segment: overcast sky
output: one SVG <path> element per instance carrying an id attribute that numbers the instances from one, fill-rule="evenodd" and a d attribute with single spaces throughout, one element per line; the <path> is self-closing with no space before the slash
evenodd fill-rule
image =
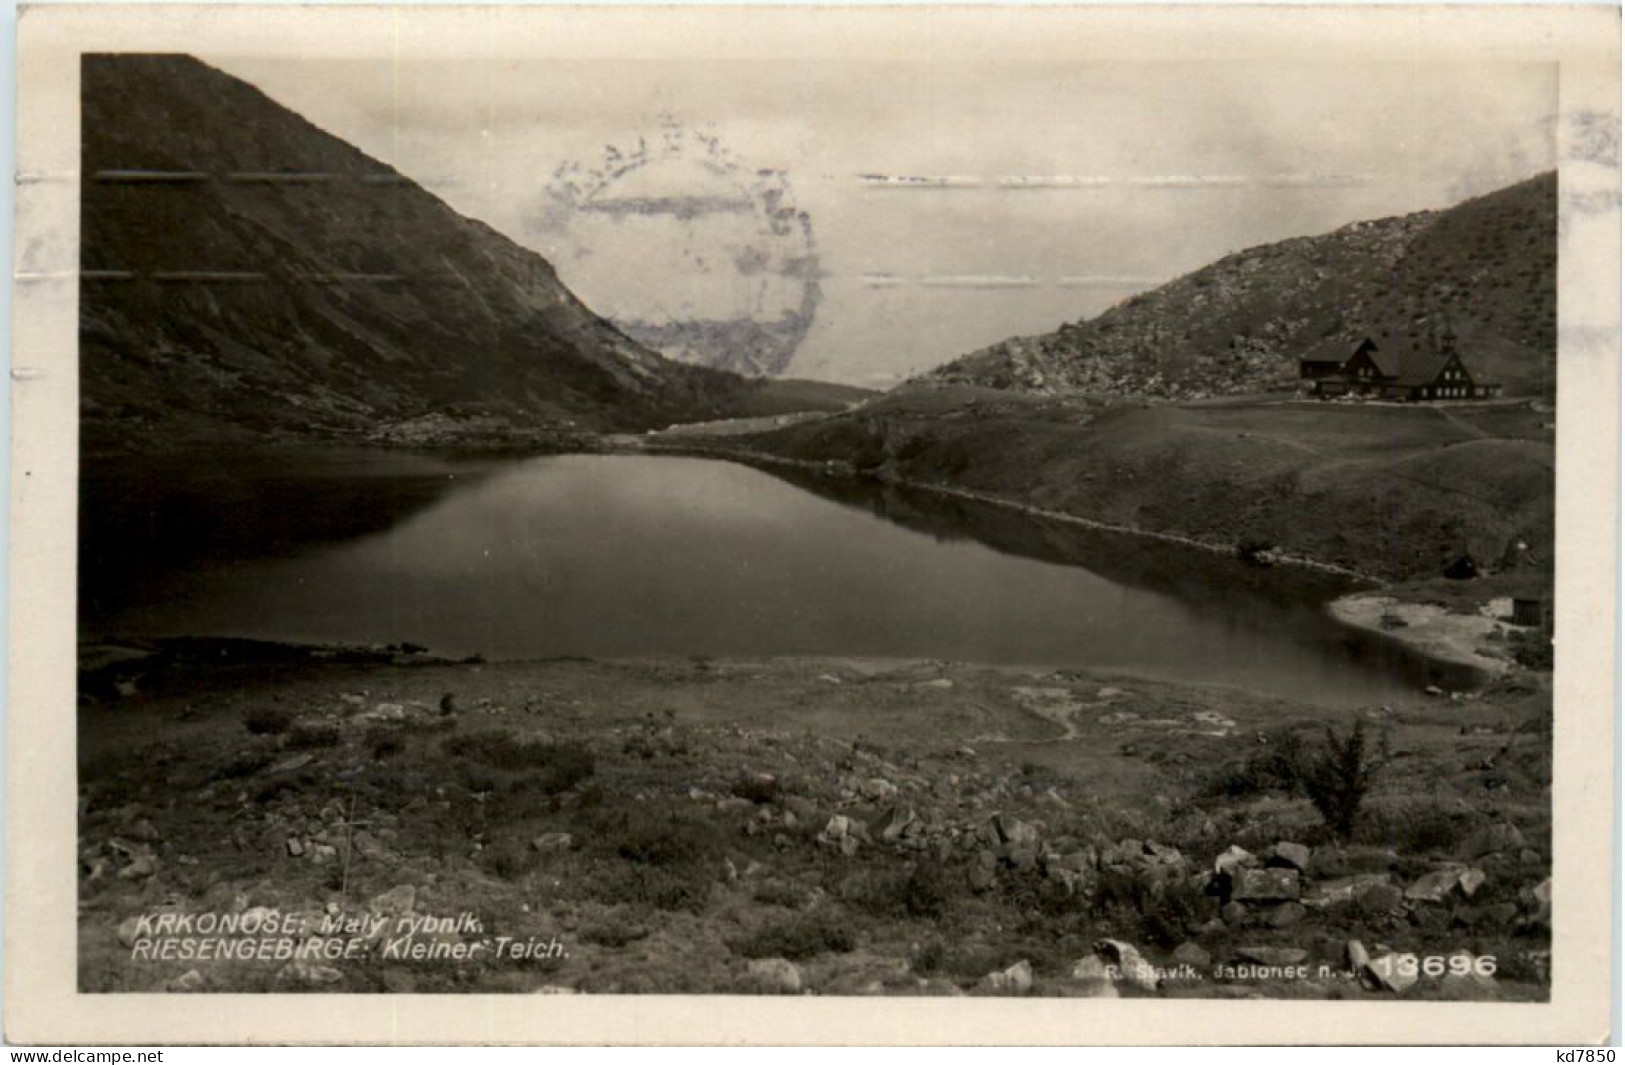
<path id="1" fill-rule="evenodd" d="M 791 205 L 807 215 L 821 301 L 789 371 L 792 375 L 882 384 L 1011 335 L 1046 332 L 1235 250 L 1365 219 L 1449 205 L 1552 167 L 1557 71 L 1547 64 L 1114 62 L 931 61 L 926 46 L 917 60 L 497 60 L 301 58 L 201 52 L 202 58 L 255 84 L 279 102 L 426 185 L 453 206 L 550 257 L 567 284 L 603 315 L 641 320 L 775 318 L 804 296 L 806 235 L 763 229 L 763 206 Z M 603 182 L 615 156 L 637 151 L 641 137 L 648 164 Z M 573 164 L 576 190 L 562 194 L 554 176 Z M 899 178 L 925 178 L 924 187 L 897 188 Z"/>

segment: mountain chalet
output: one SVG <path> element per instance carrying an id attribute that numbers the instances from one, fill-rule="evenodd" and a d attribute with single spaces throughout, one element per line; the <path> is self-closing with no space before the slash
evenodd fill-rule
<path id="1" fill-rule="evenodd" d="M 1345 340 L 1328 340 L 1300 357 L 1300 378 L 1311 383 L 1314 396 L 1324 399 L 1353 396 L 1402 401 L 1443 401 L 1493 398 L 1500 395 L 1502 385 L 1474 378 L 1456 349 L 1454 334 L 1448 330 L 1426 340 L 1385 334 L 1380 343 L 1368 335 L 1352 346 Z"/>

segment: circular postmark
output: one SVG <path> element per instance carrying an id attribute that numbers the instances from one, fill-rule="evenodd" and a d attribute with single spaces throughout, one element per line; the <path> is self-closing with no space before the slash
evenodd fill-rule
<path id="1" fill-rule="evenodd" d="M 791 184 L 783 170 L 751 167 L 712 134 L 665 119 L 655 131 L 627 144 L 607 146 L 595 162 L 570 161 L 557 168 L 544 192 L 535 234 L 571 289 L 633 339 L 671 358 L 749 375 L 777 376 L 785 372 L 810 328 L 821 299 L 820 272 L 811 219 L 793 203 Z"/>

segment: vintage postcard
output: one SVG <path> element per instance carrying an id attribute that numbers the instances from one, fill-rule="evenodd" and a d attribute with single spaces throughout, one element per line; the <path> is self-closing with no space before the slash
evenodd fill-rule
<path id="1" fill-rule="evenodd" d="M 1595 1042 L 1608 1038 L 1619 354 L 1619 17 L 1615 7 L 363 7 L 38 5 L 20 16 L 11 554 L 7 1034 L 15 1042 Z"/>

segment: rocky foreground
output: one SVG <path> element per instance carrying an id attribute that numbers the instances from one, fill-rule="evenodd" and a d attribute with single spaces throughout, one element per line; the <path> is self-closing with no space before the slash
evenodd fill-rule
<path id="1" fill-rule="evenodd" d="M 877 660 L 571 660 L 499 665 L 426 661 L 410 647 L 380 657 L 193 642 L 97 649 L 80 714 L 80 984 L 85 991 L 638 992 L 1229 997 L 1544 999 L 1549 989 L 1550 701 L 1546 675 L 1516 672 L 1476 695 L 1336 712 L 1242 693 L 1095 674 Z M 1362 721 L 1366 791 L 1346 834 L 1308 798 L 1330 763 L 1327 724 L 1344 739 Z"/>

